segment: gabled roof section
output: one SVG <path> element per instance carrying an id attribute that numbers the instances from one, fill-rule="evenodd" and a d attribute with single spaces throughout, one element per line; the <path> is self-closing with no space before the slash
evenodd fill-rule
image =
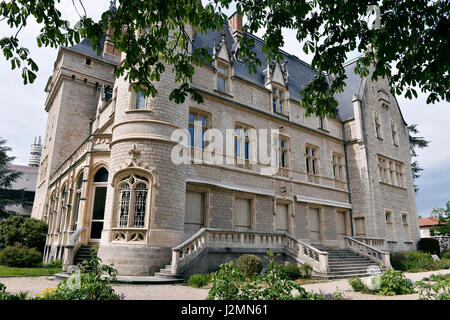
<path id="1" fill-rule="evenodd" d="M 267 56 L 263 53 L 262 49 L 264 42 L 260 39 L 246 32 L 244 36 L 254 38 L 254 46 L 253 51 L 261 62 L 261 66 L 257 67 L 256 73 L 249 74 L 247 65 L 233 57 L 237 46 L 230 29 L 229 25 L 225 24 L 222 30 L 211 30 L 204 34 L 197 33 L 194 37 L 194 49 L 203 47 L 207 49 L 209 54 L 213 56 L 213 46 L 214 42 L 219 43 L 222 38 L 221 34 L 223 31 L 226 46 L 228 51 L 231 55 L 234 69 L 234 76 L 235 76 L 265 89 L 265 80 L 264 71 L 267 67 Z M 289 75 L 288 84 L 290 98 L 300 103 L 300 93 L 309 81 L 313 80 L 319 73 L 309 65 L 298 58 L 281 50 L 283 66 L 287 62 L 286 67 Z"/>
<path id="2" fill-rule="evenodd" d="M 104 58 L 101 54 L 99 56 L 97 53 L 93 48 L 92 45 L 88 39 L 83 39 L 81 42 L 73 46 L 65 48 L 82 54 L 83 54 L 90 57 L 104 61 L 109 63 L 113 63 L 111 61 Z M 103 36 L 100 42 L 100 48 L 102 48 L 103 50 L 105 40 L 107 35 Z"/>
<path id="3" fill-rule="evenodd" d="M 339 93 L 334 96 L 338 103 L 338 113 L 340 120 L 345 121 L 354 118 L 354 112 L 352 100 L 353 100 L 353 95 L 358 95 L 362 80 L 362 78 L 354 72 L 357 60 L 356 59 L 344 66 L 345 73 L 347 77 L 346 84 L 343 92 Z"/>

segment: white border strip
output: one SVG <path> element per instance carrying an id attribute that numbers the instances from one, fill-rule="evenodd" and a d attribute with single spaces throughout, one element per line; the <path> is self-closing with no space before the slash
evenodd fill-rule
<path id="1" fill-rule="evenodd" d="M 189 178 L 185 181 L 188 183 L 194 183 L 211 185 L 227 189 L 233 190 L 250 193 L 265 195 L 270 196 L 274 196 L 275 194 L 272 190 L 262 189 L 251 188 L 234 184 L 226 184 L 213 181 L 203 180 Z"/>
<path id="2" fill-rule="evenodd" d="M 299 195 L 295 195 L 296 201 L 299 202 L 303 202 L 317 204 L 335 207 L 343 208 L 352 209 L 352 204 L 343 202 L 334 201 L 326 199 L 322 199 L 318 198 L 305 196 Z"/>

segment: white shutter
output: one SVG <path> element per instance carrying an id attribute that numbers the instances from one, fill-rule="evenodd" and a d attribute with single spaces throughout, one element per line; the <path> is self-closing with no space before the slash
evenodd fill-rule
<path id="1" fill-rule="evenodd" d="M 354 219 L 355 225 L 355 235 L 358 236 L 365 236 L 365 221 L 363 217 L 359 217 L 361 218 L 356 218 Z"/>
<path id="2" fill-rule="evenodd" d="M 204 209 L 205 205 L 204 201 L 205 197 L 204 193 L 194 192 L 188 191 L 186 192 L 185 219 L 185 233 L 188 238 L 193 235 L 201 229 L 204 225 Z"/>
<path id="3" fill-rule="evenodd" d="M 317 208 L 309 208 L 309 219 L 310 235 L 311 241 L 316 243 L 321 241 L 320 240 L 320 226 L 319 209 Z"/>
<path id="4" fill-rule="evenodd" d="M 288 232 L 288 205 L 284 204 L 277 204 L 276 209 L 276 221 L 275 219 L 276 227 L 276 231 L 281 232 Z"/>
<path id="5" fill-rule="evenodd" d="M 251 200 L 247 199 L 242 199 L 236 198 L 235 201 L 235 212 L 236 210 L 235 219 L 236 217 L 235 225 L 235 229 L 239 231 L 251 230 Z"/>
<path id="6" fill-rule="evenodd" d="M 344 236 L 346 236 L 346 225 L 345 216 L 345 212 L 339 211 L 337 213 L 337 232 L 338 240 L 343 240 Z"/>

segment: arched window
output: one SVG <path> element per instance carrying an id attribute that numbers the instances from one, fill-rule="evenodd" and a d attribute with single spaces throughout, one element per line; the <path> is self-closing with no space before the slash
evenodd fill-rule
<path id="1" fill-rule="evenodd" d="M 50 234 L 52 233 L 53 225 L 54 227 L 53 220 L 53 214 L 55 203 L 55 192 L 54 190 L 51 194 L 49 202 L 47 214 L 48 232 Z"/>
<path id="2" fill-rule="evenodd" d="M 117 220 L 117 227 L 143 228 L 145 225 L 145 221 L 147 209 L 149 203 L 148 198 L 150 185 L 148 179 L 138 175 L 132 174 L 122 179 L 118 184 L 118 197 Z"/>
<path id="3" fill-rule="evenodd" d="M 65 219 L 66 209 L 66 195 L 67 197 L 66 185 L 64 185 L 61 192 L 60 211 L 59 221 L 57 229 L 60 232 L 64 231 L 64 226 L 63 224 Z"/>
<path id="4" fill-rule="evenodd" d="M 103 167 L 96 172 L 96 173 L 94 177 L 94 182 L 107 182 L 108 180 L 108 170 Z"/>
<path id="5" fill-rule="evenodd" d="M 83 175 L 81 174 L 77 181 L 76 187 L 75 202 L 75 210 L 73 226 L 73 230 L 75 230 L 77 229 L 77 225 L 79 214 L 81 201 L 82 195 L 81 196 L 82 189 Z"/>

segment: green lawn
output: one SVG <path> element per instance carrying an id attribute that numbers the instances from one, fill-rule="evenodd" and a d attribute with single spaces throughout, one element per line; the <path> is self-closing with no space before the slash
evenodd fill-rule
<path id="1" fill-rule="evenodd" d="M 38 268 L 23 268 L 9 267 L 1 265 L 0 266 L 0 276 L 33 276 L 52 275 L 57 273 L 61 271 L 61 268 L 44 268 L 46 267 Z"/>

